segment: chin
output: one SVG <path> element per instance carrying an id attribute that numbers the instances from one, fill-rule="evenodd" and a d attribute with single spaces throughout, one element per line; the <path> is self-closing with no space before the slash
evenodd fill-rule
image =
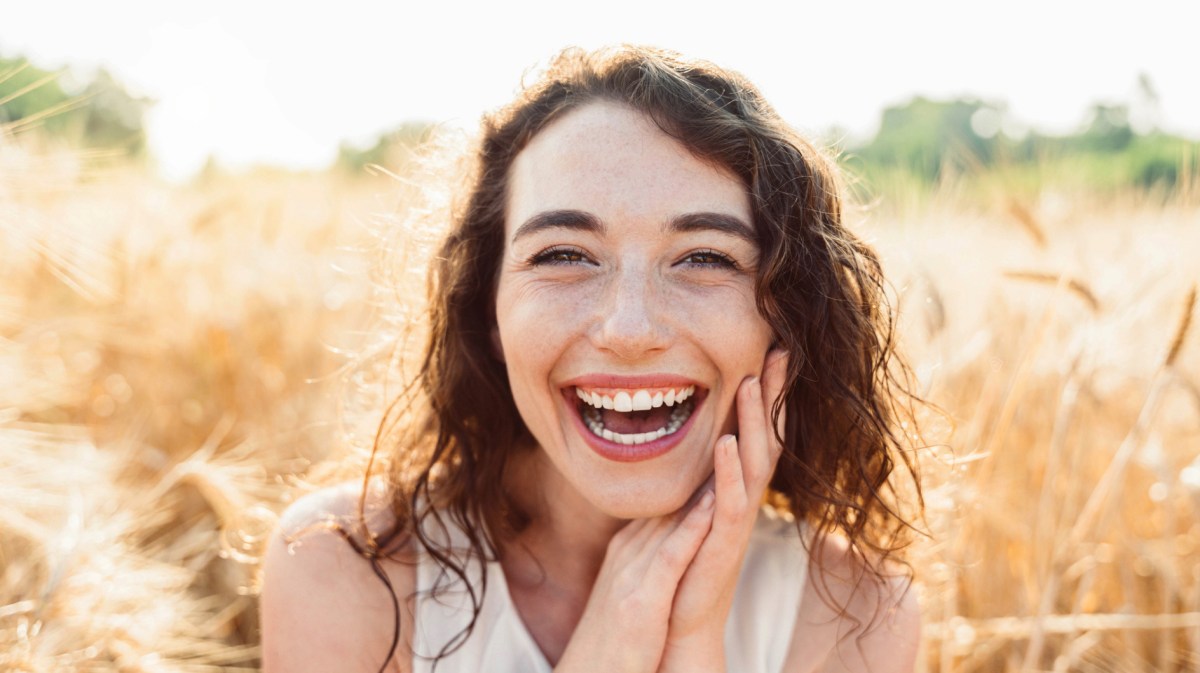
<path id="1" fill-rule="evenodd" d="M 659 517 L 675 513 L 687 504 L 688 500 L 700 484 L 687 485 L 685 481 L 678 479 L 672 479 L 664 481 L 652 480 L 637 484 L 627 484 L 622 487 L 586 494 L 595 507 L 606 515 L 620 519 L 641 519 Z"/>

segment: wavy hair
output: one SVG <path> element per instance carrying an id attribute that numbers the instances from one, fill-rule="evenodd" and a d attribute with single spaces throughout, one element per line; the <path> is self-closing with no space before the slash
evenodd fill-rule
<path id="1" fill-rule="evenodd" d="M 535 445 L 512 399 L 505 366 L 495 356 L 490 334 L 496 321 L 494 302 L 505 229 L 504 214 L 510 165 L 536 134 L 568 112 L 594 101 L 616 101 L 646 114 L 696 156 L 728 170 L 742 181 L 749 195 L 761 258 L 755 289 L 757 307 L 774 331 L 775 344 L 791 354 L 783 394 L 773 410 L 776 421 L 785 409 L 784 451 L 769 486 L 769 503 L 811 529 L 818 544 L 831 532 L 841 533 L 877 580 L 886 577 L 885 562 L 903 549 L 923 505 L 906 429 L 913 420 L 908 370 L 896 354 L 893 313 L 877 253 L 844 225 L 839 173 L 834 163 L 788 126 L 747 80 L 735 73 L 656 48 L 623 47 L 591 52 L 565 50 L 509 105 L 485 118 L 465 197 L 432 264 L 428 281 L 429 335 L 415 382 L 421 402 L 415 407 L 393 403 L 380 425 L 371 459 L 384 461 L 394 524 L 357 548 L 377 567 L 382 551 L 404 543 L 417 545 L 442 565 L 442 579 L 469 577 L 467 567 L 442 538 L 428 532 L 452 524 L 463 531 L 476 558 L 496 559 L 502 542 L 529 522 L 504 491 L 501 478 L 513 453 Z M 477 618 L 487 582 L 476 588 L 466 582 Z M 448 655 L 470 635 L 475 620 L 436 656 Z M 399 607 L 396 603 L 396 642 L 399 634 Z M 907 489 L 895 477 L 908 476 Z"/>

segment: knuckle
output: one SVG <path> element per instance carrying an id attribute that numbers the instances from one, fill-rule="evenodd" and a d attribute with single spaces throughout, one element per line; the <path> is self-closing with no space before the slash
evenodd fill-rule
<path id="1" fill-rule="evenodd" d="M 632 592 L 621 597 L 617 604 L 617 609 L 620 614 L 632 617 L 644 617 L 651 608 L 649 597 L 643 592 Z"/>
<path id="2" fill-rule="evenodd" d="M 744 491 L 740 491 L 730 494 L 722 511 L 723 514 L 726 519 L 739 519 L 745 517 L 750 508 L 748 499 Z"/>
<path id="3" fill-rule="evenodd" d="M 696 509 L 691 512 L 684 520 L 680 527 L 686 529 L 693 534 L 699 534 L 710 525 L 709 513 Z"/>
<path id="4" fill-rule="evenodd" d="M 616 574 L 612 582 L 612 587 L 626 594 L 635 592 L 633 590 L 637 588 L 639 578 L 633 575 L 628 567 L 622 567 Z"/>
<path id="5" fill-rule="evenodd" d="M 683 551 L 672 545 L 662 545 L 656 552 L 656 557 L 659 562 L 672 569 L 677 569 L 685 565 L 689 560 Z"/>

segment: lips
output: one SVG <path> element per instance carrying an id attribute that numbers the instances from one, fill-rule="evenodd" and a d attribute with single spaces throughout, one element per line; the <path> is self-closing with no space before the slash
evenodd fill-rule
<path id="1" fill-rule="evenodd" d="M 696 411 L 707 395 L 707 390 L 691 380 L 672 375 L 619 376 L 613 375 L 592 375 L 570 381 L 563 394 L 571 409 L 577 431 L 591 448 L 604 458 L 621 462 L 630 462 L 646 460 L 662 455 L 678 445 L 687 434 Z"/>

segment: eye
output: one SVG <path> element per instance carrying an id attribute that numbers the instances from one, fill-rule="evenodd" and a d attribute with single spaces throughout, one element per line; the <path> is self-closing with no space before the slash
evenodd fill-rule
<path id="1" fill-rule="evenodd" d="M 730 257 L 722 253 L 709 249 L 690 252 L 679 262 L 688 266 L 701 267 L 706 267 L 738 269 L 739 265 Z"/>
<path id="2" fill-rule="evenodd" d="M 567 246 L 556 246 L 541 251 L 532 256 L 528 261 L 529 266 L 554 265 L 574 265 L 591 263 L 590 259 L 584 251 L 578 248 Z"/>

